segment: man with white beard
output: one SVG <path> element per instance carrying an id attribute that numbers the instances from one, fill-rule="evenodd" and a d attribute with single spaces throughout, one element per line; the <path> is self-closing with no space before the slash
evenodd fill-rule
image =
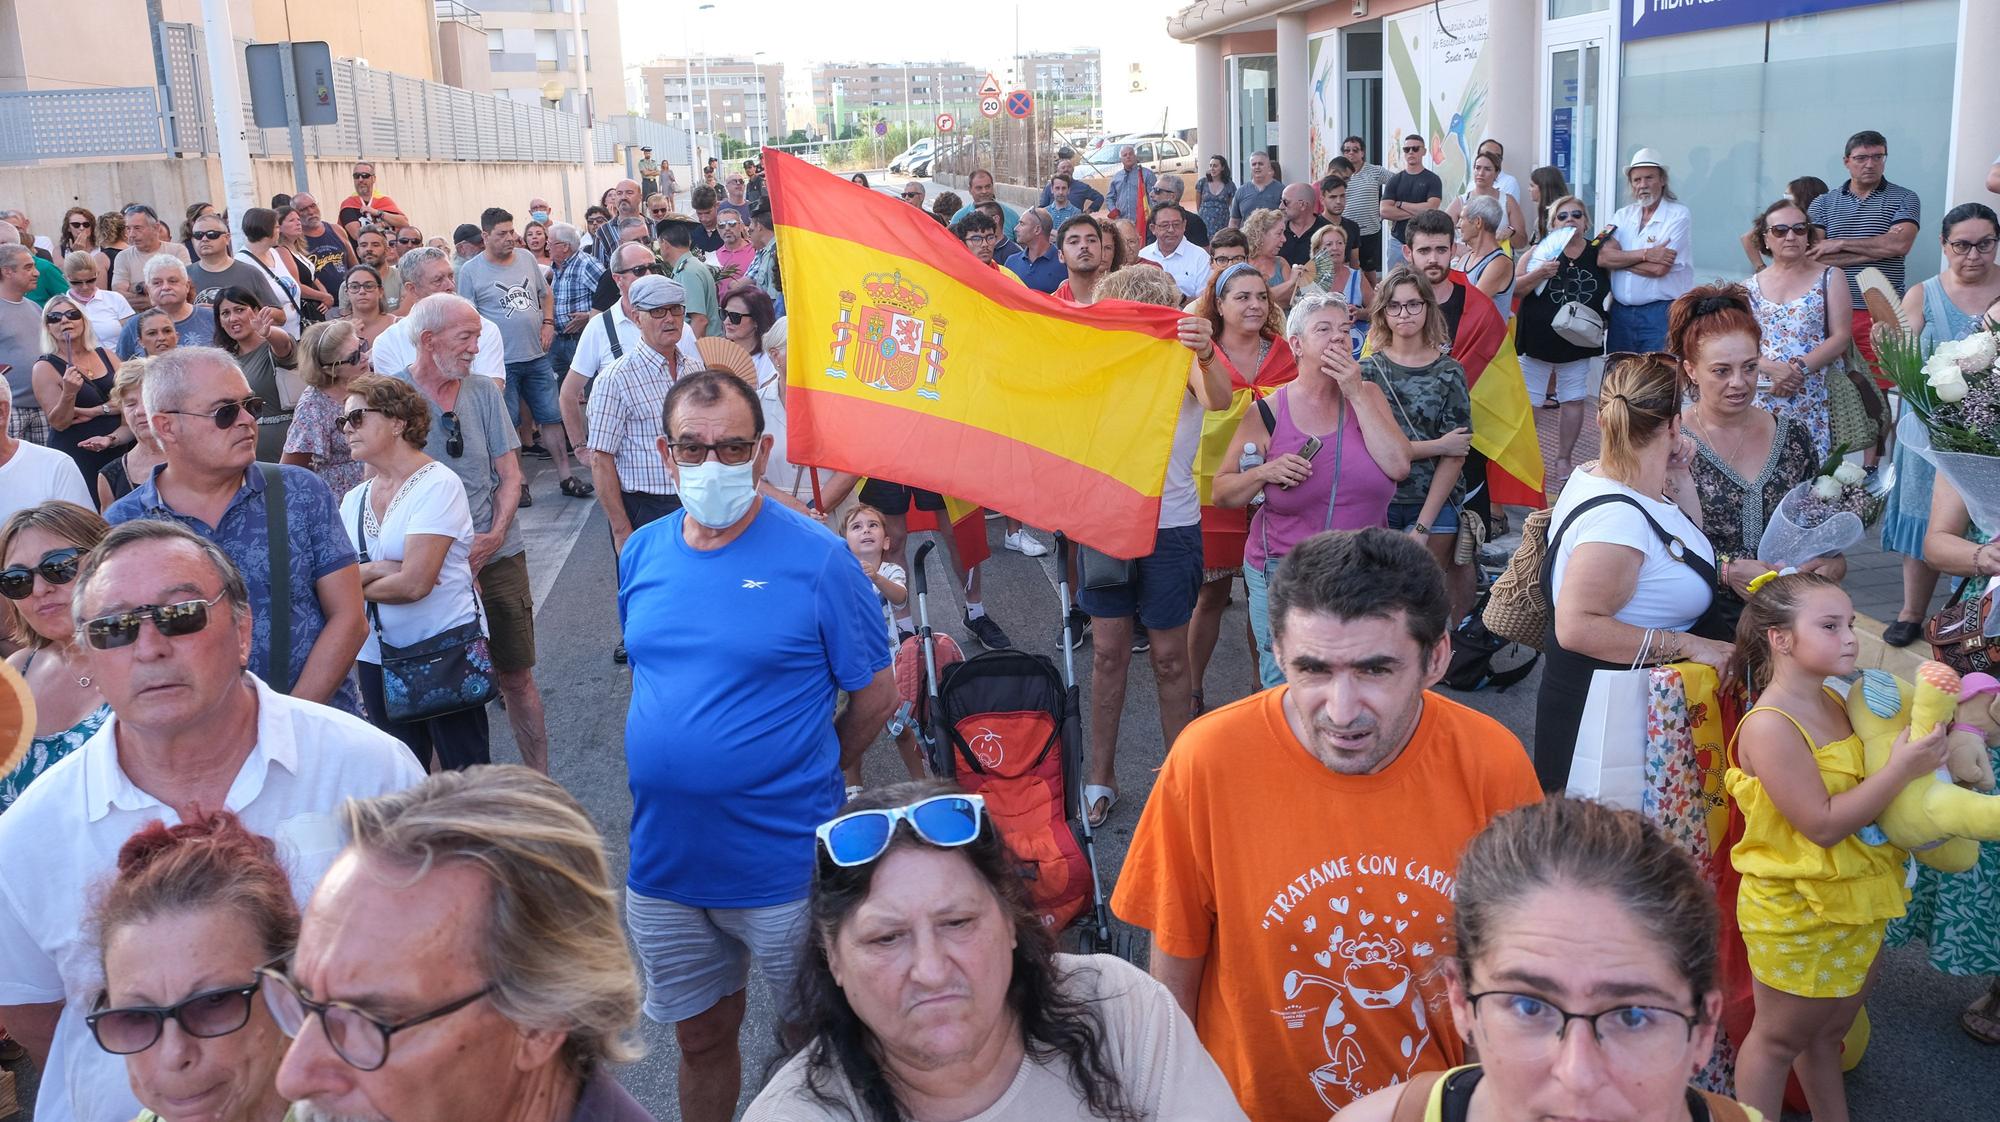
<path id="1" fill-rule="evenodd" d="M 1611 272 L 1612 306 L 1607 327 L 1606 353 L 1643 353 L 1665 349 L 1668 305 L 1693 287 L 1691 216 L 1688 208 L 1676 200 L 1669 185 L 1667 169 L 1658 151 L 1643 147 L 1634 154 L 1625 172 L 1634 201 L 1613 214 L 1597 260 Z"/>

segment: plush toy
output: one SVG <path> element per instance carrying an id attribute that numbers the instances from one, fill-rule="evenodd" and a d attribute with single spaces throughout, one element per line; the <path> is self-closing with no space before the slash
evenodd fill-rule
<path id="1" fill-rule="evenodd" d="M 2000 680 L 1987 673 L 1974 673 L 1963 676 L 1959 690 L 1957 710 L 1948 737 L 1948 767 L 1954 779 L 1963 786 L 1989 793 L 1995 791 L 1996 783 L 1989 749 L 2000 745 Z"/>
<path id="2" fill-rule="evenodd" d="M 37 721 L 35 701 L 23 677 L 9 664 L 0 660 L 0 776 L 5 776 L 18 767 L 30 748 Z"/>
<path id="3" fill-rule="evenodd" d="M 1938 871 L 1953 873 L 1968 870 L 1979 860 L 1978 842 L 2000 840 L 2000 796 L 1980 794 L 1954 785 L 1949 772 L 1944 769 L 1909 783 L 1877 818 L 1880 836 Z M 1927 661 L 1919 669 L 1916 687 L 1880 670 L 1865 670 L 1849 692 L 1846 705 L 1851 724 L 1864 745 L 1864 766 L 1870 774 L 1885 768 L 1895 737 L 1906 725 L 1917 738 L 1954 719 L 1962 683 L 1957 673 L 1942 663 Z M 1862 832 L 1863 839 L 1875 842 L 1874 828 Z"/>

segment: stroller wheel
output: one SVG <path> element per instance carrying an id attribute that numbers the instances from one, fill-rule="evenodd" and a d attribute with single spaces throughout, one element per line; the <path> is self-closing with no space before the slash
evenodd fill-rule
<path id="1" fill-rule="evenodd" d="M 1150 960 L 1150 938 L 1148 932 L 1121 922 L 1113 922 L 1111 945 L 1107 952 L 1143 970 L 1147 968 Z"/>

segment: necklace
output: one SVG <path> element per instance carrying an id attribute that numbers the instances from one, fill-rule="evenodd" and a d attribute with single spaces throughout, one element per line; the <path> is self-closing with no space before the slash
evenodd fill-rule
<path id="1" fill-rule="evenodd" d="M 1693 416 L 1695 427 L 1706 444 L 1729 465 L 1734 466 L 1751 434 L 1751 425 L 1747 423 L 1743 425 L 1734 447 L 1726 455 L 1722 449 L 1720 443 L 1713 438 L 1707 425 L 1701 418 L 1700 409 L 1698 405 L 1693 408 Z"/>
<path id="2" fill-rule="evenodd" d="M 86 674 L 76 672 L 72 666 L 70 652 L 65 652 L 60 657 L 65 669 L 74 675 L 76 683 L 79 688 L 89 688 L 92 683 L 92 678 Z"/>

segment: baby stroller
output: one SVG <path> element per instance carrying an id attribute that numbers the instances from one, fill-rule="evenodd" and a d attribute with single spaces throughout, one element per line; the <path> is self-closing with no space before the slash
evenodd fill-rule
<path id="1" fill-rule="evenodd" d="M 928 619 L 925 562 L 935 543 L 924 542 L 915 553 L 911 572 L 925 685 L 914 723 L 927 766 L 933 774 L 985 798 L 987 813 L 1021 864 L 1032 905 L 1053 937 L 1078 924 L 1078 949 L 1084 953 L 1113 953 L 1133 962 L 1132 932 L 1114 926 L 1098 877 L 1094 837 L 1081 803 L 1082 743 L 1080 705 L 1069 644 L 1068 539 L 1055 534 L 1060 608 L 1064 622 L 1063 668 L 1060 674 L 1050 658 L 1013 649 L 989 650 L 938 671 L 935 636 Z"/>

